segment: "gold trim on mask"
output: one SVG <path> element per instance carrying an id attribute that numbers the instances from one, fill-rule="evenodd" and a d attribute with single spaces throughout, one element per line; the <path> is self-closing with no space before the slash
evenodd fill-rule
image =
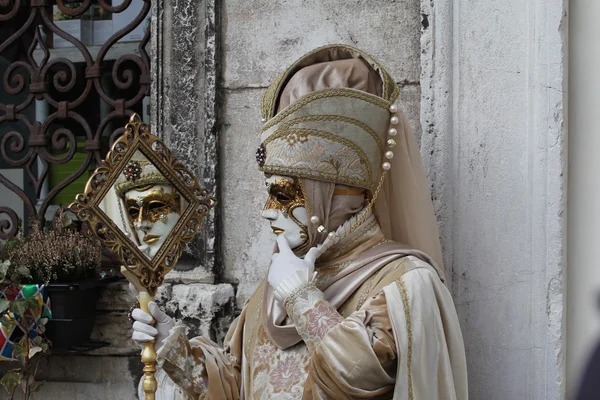
<path id="1" fill-rule="evenodd" d="M 152 223 L 156 223 L 157 221 L 166 222 L 167 215 L 171 213 L 180 214 L 181 210 L 180 200 L 180 196 L 176 193 L 174 187 L 172 193 L 165 193 L 164 187 L 152 190 L 144 196 L 133 197 L 124 199 L 126 210 L 126 214 L 131 227 L 134 228 L 134 222 L 146 221 Z"/>
<path id="2" fill-rule="evenodd" d="M 296 181 L 291 178 L 287 179 L 276 179 L 274 183 L 267 184 L 269 195 L 264 207 L 265 210 L 272 209 L 281 211 L 284 217 L 292 219 L 301 229 L 301 237 L 308 238 L 308 228 L 293 215 L 293 211 L 299 207 L 305 207 L 306 201 L 300 186 Z"/>

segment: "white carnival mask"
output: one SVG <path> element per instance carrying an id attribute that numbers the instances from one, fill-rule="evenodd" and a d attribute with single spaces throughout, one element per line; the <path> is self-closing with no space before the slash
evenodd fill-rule
<path id="1" fill-rule="evenodd" d="M 152 259 L 157 253 L 180 218 L 181 208 L 180 198 L 171 185 L 159 184 L 144 188 L 131 189 L 125 193 L 124 202 L 127 216 L 130 224 L 136 235 L 142 251 L 148 258 Z"/>
<path id="2" fill-rule="evenodd" d="M 268 220 L 274 233 L 278 235 L 284 234 L 291 248 L 294 249 L 305 243 L 308 239 L 308 232 L 307 228 L 308 218 L 308 213 L 305 206 L 306 201 L 299 183 L 298 179 L 282 176 L 272 175 L 265 180 L 269 195 L 261 216 Z"/>

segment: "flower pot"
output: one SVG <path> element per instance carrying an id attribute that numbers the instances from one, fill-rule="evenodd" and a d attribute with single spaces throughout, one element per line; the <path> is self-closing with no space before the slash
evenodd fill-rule
<path id="1" fill-rule="evenodd" d="M 52 283 L 47 285 L 47 292 L 51 302 L 52 318 L 46 325 L 46 336 L 52 343 L 53 349 L 66 349 L 83 345 L 89 341 L 93 329 L 96 313 L 96 305 L 102 286 L 114 280 L 110 278 L 102 278 L 70 283 Z"/>

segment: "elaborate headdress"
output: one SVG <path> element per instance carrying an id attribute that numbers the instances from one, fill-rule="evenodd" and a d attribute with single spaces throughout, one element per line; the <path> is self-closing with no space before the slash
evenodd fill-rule
<path id="1" fill-rule="evenodd" d="M 133 189 L 145 187 L 153 185 L 165 184 L 169 185 L 170 183 L 164 176 L 151 162 L 144 158 L 137 158 L 134 156 L 127 164 L 125 168 L 115 184 L 115 191 L 118 197 L 122 197 L 127 192 Z"/>
<path id="2" fill-rule="evenodd" d="M 394 104 L 400 91 L 390 75 L 369 56 L 359 50 L 346 46 L 328 46 L 311 52 L 292 65 L 267 90 L 262 101 L 262 115 L 266 121 L 261 138 L 262 143 L 257 154 L 260 169 L 266 173 L 301 177 L 364 188 L 374 192 L 380 179 L 383 164 L 387 162 L 384 154 L 395 145 L 394 131 L 387 132 L 391 121 L 392 126 L 399 124 L 399 119 L 394 115 L 397 109 Z M 309 93 L 290 105 L 282 109 L 286 99 L 284 88 L 296 72 L 320 63 L 335 61 L 350 74 L 357 68 L 363 69 L 366 77 L 364 87 L 372 85 L 373 78 L 379 78 L 383 83 L 380 96 L 349 87 L 311 88 L 309 82 L 295 89 L 294 97 L 298 97 L 298 91 Z M 379 73 L 379 77 L 370 77 L 368 66 Z M 366 63 L 355 63 L 359 59 Z M 276 114 L 278 108 L 282 110 Z"/>
<path id="3" fill-rule="evenodd" d="M 364 188 L 369 191 L 372 199 L 369 207 L 373 207 L 383 233 L 387 238 L 403 243 L 428 254 L 437 264 L 438 271 L 443 278 L 441 252 L 437 227 L 428 185 L 417 144 L 408 122 L 395 103 L 399 95 L 399 89 L 392 78 L 378 62 L 364 52 L 346 45 L 329 45 L 317 49 L 303 56 L 278 77 L 265 93 L 262 103 L 263 126 L 260 144 L 256 156 L 260 169 L 266 174 L 283 175 Z"/>

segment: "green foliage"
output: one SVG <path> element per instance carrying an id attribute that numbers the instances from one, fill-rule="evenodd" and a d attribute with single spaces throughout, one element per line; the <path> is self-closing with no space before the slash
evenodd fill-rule
<path id="1" fill-rule="evenodd" d="M 19 369 L 14 369 L 7 372 L 0 380 L 0 384 L 2 384 L 9 393 L 13 393 L 18 385 L 20 384 L 23 377 Z"/>
<path id="2" fill-rule="evenodd" d="M 65 20 L 81 19 L 81 15 L 75 16 L 68 15 L 64 13 L 56 6 L 53 19 L 56 21 Z M 65 7 L 69 9 L 73 10 L 79 7 L 80 7 L 81 3 L 64 3 Z"/>

